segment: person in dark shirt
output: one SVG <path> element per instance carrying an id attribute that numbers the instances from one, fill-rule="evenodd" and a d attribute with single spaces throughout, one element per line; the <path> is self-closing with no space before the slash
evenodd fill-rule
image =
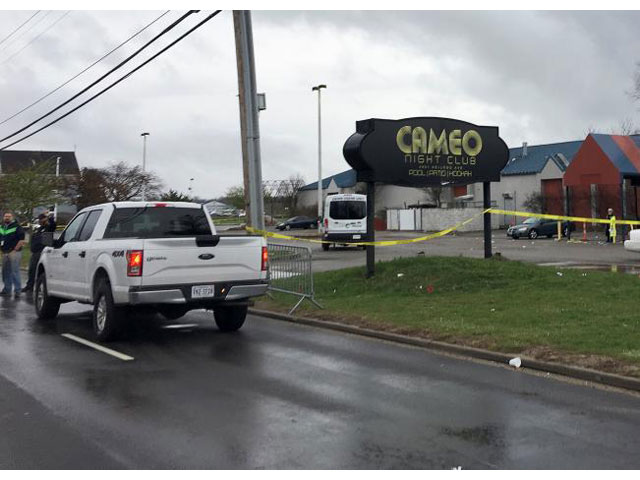
<path id="1" fill-rule="evenodd" d="M 0 224 L 0 251 L 2 255 L 2 275 L 4 285 L 0 295 L 10 295 L 13 286 L 16 298 L 20 295 L 21 287 L 20 266 L 20 262 L 22 255 L 22 249 L 25 243 L 25 234 L 22 228 L 14 218 L 12 213 L 7 212 L 4 215 L 2 224 Z"/>
<path id="2" fill-rule="evenodd" d="M 48 232 L 55 232 L 56 228 L 56 224 L 52 217 L 47 215 L 46 213 L 43 213 L 38 216 L 39 225 L 35 229 L 32 235 L 30 245 L 31 256 L 29 265 L 28 276 L 28 280 L 26 285 L 22 290 L 22 292 L 32 292 L 35 284 L 35 279 L 36 269 L 42 252 L 44 248 L 42 241 L 43 233 Z"/>

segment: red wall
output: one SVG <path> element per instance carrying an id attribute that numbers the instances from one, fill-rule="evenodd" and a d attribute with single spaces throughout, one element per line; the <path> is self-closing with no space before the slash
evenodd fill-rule
<path id="1" fill-rule="evenodd" d="M 557 215 L 564 215 L 564 194 L 563 190 L 562 179 L 551 179 L 547 180 L 542 180 L 541 185 L 541 190 L 544 200 L 544 208 L 546 213 Z"/>
<path id="2" fill-rule="evenodd" d="M 616 167 L 609 161 L 607 157 L 602 151 L 593 137 L 589 135 L 582 144 L 566 171 L 564 175 L 563 182 L 565 186 L 570 186 L 596 184 L 620 185 L 621 180 L 620 175 Z"/>

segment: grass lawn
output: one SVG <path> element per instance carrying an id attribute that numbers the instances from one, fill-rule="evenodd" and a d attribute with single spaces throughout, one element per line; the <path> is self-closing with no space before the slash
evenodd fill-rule
<path id="1" fill-rule="evenodd" d="M 377 263 L 375 278 L 364 279 L 364 267 L 315 274 L 316 297 L 326 310 L 319 310 L 307 304 L 297 311 L 298 315 L 337 320 L 369 327 L 551 360 L 561 361 L 640 377 L 640 278 L 628 274 L 548 268 L 519 262 L 461 258 L 433 258 L 417 257 Z M 282 310 L 292 305 L 293 297 L 279 294 L 274 299 L 261 301 L 257 307 Z"/>
<path id="2" fill-rule="evenodd" d="M 212 218 L 214 225 L 240 224 L 245 223 L 246 221 L 246 217 L 214 217 Z"/>

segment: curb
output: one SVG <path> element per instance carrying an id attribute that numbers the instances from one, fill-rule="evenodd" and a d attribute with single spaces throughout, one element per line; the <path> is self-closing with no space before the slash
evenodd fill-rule
<path id="1" fill-rule="evenodd" d="M 514 356 L 508 354 L 471 347 L 373 330 L 334 322 L 294 316 L 253 308 L 249 308 L 249 313 L 266 317 L 314 327 L 339 331 L 367 337 L 415 346 L 427 349 L 495 362 L 506 365 Z M 556 363 L 542 361 L 520 356 L 522 363 L 521 368 L 525 368 L 562 375 L 568 377 L 640 392 L 640 379 L 602 372 L 595 370 Z"/>

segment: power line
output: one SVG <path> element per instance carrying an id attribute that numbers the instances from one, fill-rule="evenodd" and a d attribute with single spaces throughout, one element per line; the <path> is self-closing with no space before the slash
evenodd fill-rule
<path id="1" fill-rule="evenodd" d="M 115 71 L 119 69 L 140 53 L 150 45 L 166 34 L 187 18 L 191 14 L 198 12 L 197 10 L 190 10 L 175 21 L 154 37 L 128 57 L 121 62 L 106 73 L 76 94 L 67 100 L 24 127 L 1 139 L 0 142 L 3 142 L 19 134 L 55 112 L 69 103 L 81 95 L 100 82 Z"/>
<path id="2" fill-rule="evenodd" d="M 22 109 L 4 120 L 0 121 L 0 125 L 1 125 L 11 120 L 25 111 L 39 103 L 74 80 L 100 62 L 129 42 L 139 35 L 158 21 L 171 11 L 169 10 L 165 11 L 165 12 L 124 41 L 114 48 L 102 56 L 87 67 L 57 87 Z"/>
<path id="3" fill-rule="evenodd" d="M 67 11 L 44 30 L 40 33 L 34 37 L 26 44 L 20 49 L 0 63 L 0 67 L 14 58 L 28 47 L 33 43 L 40 37 L 51 29 L 71 12 Z"/>
<path id="4" fill-rule="evenodd" d="M 12 146 L 25 140 L 47 128 L 60 121 L 108 91 L 156 58 L 192 33 L 221 12 L 221 10 L 217 10 L 208 16 L 176 39 L 137 67 L 85 101 L 59 117 L 29 134 L 1 148 L 0 151 L 3 151 Z"/>
<path id="5" fill-rule="evenodd" d="M 1 53 L 6 50 L 19 39 L 24 36 L 32 30 L 48 16 L 53 12 L 51 11 L 46 11 L 43 16 L 41 16 L 25 30 L 24 30 L 10 41 L 2 48 L 0 50 Z"/>
<path id="6" fill-rule="evenodd" d="M 18 31 L 32 19 L 42 11 L 38 10 L 25 21 L 16 28 L 9 34 L 1 40 L 0 41 L 0 45 L 1 45 Z"/>

